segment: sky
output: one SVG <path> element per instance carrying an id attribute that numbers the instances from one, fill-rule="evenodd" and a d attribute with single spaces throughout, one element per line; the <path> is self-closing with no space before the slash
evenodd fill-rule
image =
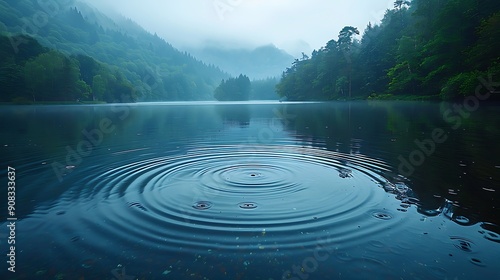
<path id="1" fill-rule="evenodd" d="M 377 23 L 382 19 L 386 9 L 393 7 L 394 0 L 125 0 L 121 1 L 111 0 L 86 0 L 91 4 L 101 9 L 110 9 L 122 15 L 135 21 L 148 31 L 157 34 L 178 49 L 193 49 L 205 46 L 217 46 L 222 45 L 227 48 L 254 48 L 258 46 L 273 44 L 295 56 L 299 56 L 301 52 L 308 54 L 313 50 L 325 46 L 329 40 L 337 38 L 339 31 L 346 25 L 357 27 L 362 33 L 368 22 Z"/>

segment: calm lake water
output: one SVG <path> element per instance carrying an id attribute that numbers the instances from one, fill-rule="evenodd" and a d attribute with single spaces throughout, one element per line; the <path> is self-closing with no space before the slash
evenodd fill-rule
<path id="1" fill-rule="evenodd" d="M 274 102 L 226 103 L 201 102 L 76 106 L 24 106 L 0 107 L 0 151 L 2 163 L 1 246 L 4 259 L 0 274 L 2 279 L 370 279 L 499 279 L 500 235 L 500 106 L 483 104 L 458 110 L 460 104 L 403 102 L 282 103 Z M 15 273 L 9 272 L 9 229 L 7 195 L 7 165 L 15 169 L 15 219 Z"/>

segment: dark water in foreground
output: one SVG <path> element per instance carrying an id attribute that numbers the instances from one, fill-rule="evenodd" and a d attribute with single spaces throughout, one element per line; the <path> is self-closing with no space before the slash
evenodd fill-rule
<path id="1" fill-rule="evenodd" d="M 249 104 L 227 103 L 180 103 L 89 106 L 0 107 L 0 151 L 2 168 L 1 241 L 2 256 L 0 279 L 365 279 L 500 279 L 500 220 L 500 106 L 482 104 L 476 111 L 449 112 L 451 104 L 382 102 L 336 103 L 256 103 Z M 15 273 L 9 272 L 9 230 L 7 194 L 7 165 L 15 169 L 15 198 Z"/>

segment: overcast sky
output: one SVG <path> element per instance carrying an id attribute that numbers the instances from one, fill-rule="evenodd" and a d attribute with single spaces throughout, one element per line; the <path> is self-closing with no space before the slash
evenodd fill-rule
<path id="1" fill-rule="evenodd" d="M 255 47 L 261 45 L 272 44 L 294 55 L 298 55 L 302 51 L 309 54 L 313 49 L 318 49 L 323 46 L 331 39 L 336 39 L 339 31 L 346 25 L 357 26 L 361 32 L 369 22 L 375 23 L 380 21 L 386 9 L 392 7 L 394 0 L 125 0 L 121 1 L 111 0 L 86 0 L 99 8 L 111 8 L 117 12 L 135 21 L 152 33 L 156 33 L 179 49 L 183 49 L 206 45 L 210 43 L 222 43 L 228 47 Z"/>

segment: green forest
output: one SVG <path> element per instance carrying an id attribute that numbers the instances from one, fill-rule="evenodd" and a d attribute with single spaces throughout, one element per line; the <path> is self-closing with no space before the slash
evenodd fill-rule
<path id="1" fill-rule="evenodd" d="M 482 79 L 487 80 L 500 76 L 500 0 L 414 0 L 410 1 L 395 1 L 393 9 L 388 10 L 380 24 L 373 25 L 370 22 L 359 40 L 360 31 L 355 27 L 347 26 L 340 31 L 337 39 L 332 39 L 321 49 L 313 51 L 310 57 L 305 54 L 284 71 L 281 81 L 276 87 L 278 95 L 289 100 L 328 100 L 351 99 L 454 99 L 472 95 Z"/>
<path id="2" fill-rule="evenodd" d="M 88 56 L 83 55 L 67 56 L 60 52 L 43 47 L 33 38 L 26 36 L 8 36 L 0 35 L 0 83 L 2 87 L 0 101 L 10 101 L 19 104 L 48 101 L 94 101 L 117 102 L 132 102 L 136 100 L 136 93 L 130 81 L 125 78 L 122 72 L 115 68 L 100 63 Z M 13 53 L 11 42 L 23 42 L 18 46 L 17 53 Z"/>
<path id="3" fill-rule="evenodd" d="M 31 103 L 60 101 L 75 102 L 127 102 L 144 101 L 273 99 L 302 100 L 387 99 L 454 99 L 472 95 L 482 80 L 490 81 L 500 75 L 500 64 L 498 52 L 500 48 L 500 0 L 430 0 L 394 1 L 394 8 L 387 10 L 381 22 L 377 24 L 368 23 L 362 35 L 355 26 L 346 26 L 323 47 L 309 55 L 305 53 L 283 72 L 281 79 L 271 78 L 251 81 L 244 93 L 227 90 L 239 77 L 232 77 L 215 66 L 198 60 L 188 53 L 180 51 L 155 34 L 151 34 L 131 20 L 120 17 L 112 19 L 86 4 L 72 0 L 52 2 L 29 0 L 12 1 L 0 0 L 0 102 Z"/>
<path id="4" fill-rule="evenodd" d="M 241 74 L 236 78 L 230 78 L 226 80 L 222 80 L 220 85 L 216 88 L 214 92 L 214 96 L 217 100 L 222 101 L 242 101 L 250 99 L 251 85 L 250 79 L 246 76 Z"/>
<path id="5" fill-rule="evenodd" d="M 0 0 L 0 102 L 87 101 L 120 102 L 143 101 L 196 100 L 213 100 L 213 91 L 222 79 L 228 78 L 228 74 L 213 65 L 207 65 L 188 54 L 179 51 L 155 34 L 150 34 L 132 21 L 124 18 L 112 19 L 92 8 L 80 2 L 70 0 L 60 1 L 40 1 L 30 0 L 10 1 Z"/>

